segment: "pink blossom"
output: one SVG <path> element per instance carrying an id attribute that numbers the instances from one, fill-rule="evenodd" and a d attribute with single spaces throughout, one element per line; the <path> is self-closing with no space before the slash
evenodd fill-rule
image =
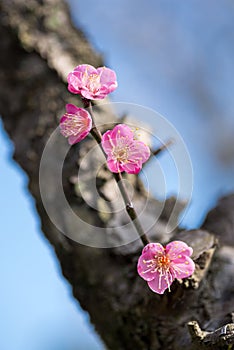
<path id="1" fill-rule="evenodd" d="M 66 137 L 68 137 L 68 142 L 72 145 L 81 141 L 82 140 L 87 136 L 91 129 L 92 125 L 92 120 L 90 115 L 85 109 L 79 108 L 72 104 L 68 104 L 67 103 L 66 108 L 67 113 L 65 113 L 62 117 L 60 121 L 60 130 L 62 135 Z"/>
<path id="2" fill-rule="evenodd" d="M 137 268 L 140 276 L 145 280 L 146 280 L 151 290 L 162 295 L 167 288 L 168 288 L 170 292 L 170 286 L 175 279 L 181 279 L 186 278 L 192 275 L 195 269 L 195 265 L 193 261 L 190 257 L 194 250 L 185 243 L 181 241 L 173 241 L 168 244 L 164 247 L 158 243 L 150 243 L 144 247 L 142 254 L 139 259 Z"/>
<path id="3" fill-rule="evenodd" d="M 134 133 L 127 125 L 123 124 L 119 124 L 112 129 L 104 133 L 102 139 L 102 146 L 104 150 L 107 155 L 107 163 L 110 170 L 115 173 L 125 171 L 131 174 L 137 174 L 141 169 L 143 163 L 147 161 L 150 155 L 149 147 L 142 142 L 134 139 Z"/>
<path id="4" fill-rule="evenodd" d="M 108 68 L 104 67 L 97 68 L 97 69 L 90 65 L 86 64 L 83 64 L 76 67 L 68 76 L 68 90 L 75 94 L 81 94 L 84 98 L 93 100 L 106 98 L 105 97 L 117 88 L 117 84 L 116 75 L 114 71 Z"/>

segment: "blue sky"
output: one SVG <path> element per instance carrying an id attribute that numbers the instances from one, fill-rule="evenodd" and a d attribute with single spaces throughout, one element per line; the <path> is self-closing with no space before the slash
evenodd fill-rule
<path id="1" fill-rule="evenodd" d="M 234 124 L 234 102 L 232 95 L 234 88 L 234 47 L 234 6 L 231 1 L 225 0 L 221 3 L 210 0 L 193 0 L 189 2 L 173 0 L 149 0 L 146 5 L 142 0 L 114 1 L 110 6 L 108 0 L 99 1 L 94 7 L 92 0 L 81 1 L 69 0 L 75 23 L 82 26 L 92 43 L 104 56 L 106 64 L 117 72 L 119 87 L 111 98 L 117 102 L 139 103 L 160 113 L 177 129 L 187 146 L 193 166 L 194 176 L 194 184 L 192 201 L 183 223 L 188 227 L 197 227 L 202 221 L 205 214 L 216 202 L 219 197 L 234 190 L 234 144 L 233 140 Z M 171 174 L 168 158 L 164 156 L 159 159 L 167 178 L 168 194 L 176 194 L 177 186 Z M 152 165 L 146 175 L 155 181 L 155 187 L 150 189 L 156 195 L 161 195 L 160 190 L 157 186 L 157 173 Z M 152 127 L 157 129 L 156 121 Z"/>
<path id="2" fill-rule="evenodd" d="M 78 303 L 73 299 L 70 285 L 62 278 L 60 269 L 52 249 L 40 231 L 40 224 L 34 206 L 34 201 L 27 191 L 27 178 L 21 169 L 11 159 L 13 147 L 2 128 L 2 123 L 0 123 L 0 147 L 1 151 L 0 162 L 1 174 L 0 189 L 1 227 L 0 244 L 1 248 L 0 263 L 1 284 L 0 295 L 0 326 L 1 330 L 0 349 L 5 350 L 72 350 L 79 349 L 83 350 L 90 349 L 99 350 L 104 348 L 89 323 L 89 315 L 81 310 Z"/>

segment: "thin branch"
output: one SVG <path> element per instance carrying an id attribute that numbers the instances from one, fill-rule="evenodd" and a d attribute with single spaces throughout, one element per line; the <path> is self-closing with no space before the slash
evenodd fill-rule
<path id="1" fill-rule="evenodd" d="M 154 150 L 151 150 L 151 153 L 149 158 L 147 162 L 143 164 L 143 165 L 143 169 L 145 165 L 146 167 L 146 164 L 148 164 L 148 163 L 154 156 L 158 156 L 162 151 L 166 150 L 172 145 L 175 143 L 175 140 L 172 138 L 170 139 L 163 144 L 161 146 Z"/>
<path id="2" fill-rule="evenodd" d="M 124 185 L 123 180 L 121 173 L 112 173 L 115 179 L 121 194 L 124 201 L 126 210 L 133 224 L 136 229 L 143 244 L 146 245 L 150 242 L 147 236 L 144 231 L 134 207 L 133 204 L 130 199 L 126 189 Z M 90 132 L 91 134 L 99 145 L 106 159 L 106 155 L 104 151 L 101 143 L 102 139 L 102 135 L 98 128 L 96 127 L 94 115 L 92 110 L 92 106 L 90 101 L 85 99 L 83 101 L 85 107 L 89 112 L 92 118 L 93 124 L 92 128 Z"/>
<path id="3" fill-rule="evenodd" d="M 175 143 L 175 140 L 171 138 L 172 139 L 170 139 L 159 147 L 153 151 L 152 152 L 152 156 L 156 156 L 160 153 L 165 150 L 169 147 Z"/>

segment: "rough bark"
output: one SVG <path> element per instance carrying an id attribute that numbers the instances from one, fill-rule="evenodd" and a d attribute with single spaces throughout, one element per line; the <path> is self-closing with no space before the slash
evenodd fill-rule
<path id="1" fill-rule="evenodd" d="M 172 292 L 161 296 L 151 293 L 144 281 L 137 276 L 136 264 L 141 246 L 140 240 L 126 246 L 110 249 L 93 248 L 79 244 L 62 234 L 51 222 L 42 203 L 39 186 L 39 169 L 42 152 L 50 135 L 58 124 L 58 117 L 63 113 L 65 103 L 74 101 L 74 97 L 67 92 L 65 80 L 68 72 L 76 65 L 82 63 L 89 63 L 97 66 L 102 64 L 102 59 L 90 46 L 83 34 L 72 25 L 67 7 L 62 0 L 0 0 L 0 33 L 0 74 L 1 78 L 0 97 L 0 112 L 6 129 L 15 146 L 14 158 L 27 173 L 29 180 L 29 189 L 35 199 L 37 210 L 41 220 L 42 231 L 54 248 L 64 275 L 72 285 L 74 296 L 84 309 L 88 311 L 92 322 L 108 348 L 113 349 L 216 349 L 231 349 L 234 343 L 234 328 L 232 316 L 234 297 L 234 280 L 233 276 L 234 260 L 233 237 L 234 225 L 234 195 L 222 200 L 216 209 L 207 216 L 203 229 L 189 232 L 173 231 L 177 238 L 187 241 L 194 249 L 194 259 L 196 263 L 196 273 L 183 283 L 179 281 L 173 284 Z M 76 186 L 76 173 L 81 164 L 82 154 L 86 153 L 93 145 L 93 141 L 88 139 L 81 144 L 72 147 L 66 158 L 63 171 L 63 182 L 65 195 L 72 209 L 86 221 L 94 226 L 90 233 L 95 237 L 95 226 L 105 226 L 110 220 L 118 227 L 126 218 L 123 213 L 119 216 L 104 217 L 97 211 L 90 209 L 83 200 Z M 56 211 L 61 213 L 61 220 L 66 228 L 68 218 L 59 203 L 55 185 L 55 171 L 57 159 L 50 159 L 46 181 L 48 194 L 52 199 Z M 170 214 L 172 199 L 166 203 L 161 219 L 153 226 L 150 233 L 153 238 L 165 241 L 171 237 L 165 233 L 165 223 Z M 113 180 L 104 168 L 97 177 L 97 185 L 103 198 L 112 196 Z M 136 176 L 129 178 L 137 189 L 135 200 L 138 206 L 149 196 Z M 160 203 L 151 197 L 148 203 L 146 220 L 153 219 Z M 112 122 L 114 118 L 110 109 L 104 109 L 99 105 L 98 110 L 107 122 Z M 116 228 L 113 235 L 118 242 L 125 233 L 124 229 Z M 57 149 L 57 158 L 65 146 L 63 138 L 58 138 Z M 217 241 L 215 236 L 219 237 L 222 245 L 216 250 Z M 81 226 L 76 238 L 83 234 Z"/>

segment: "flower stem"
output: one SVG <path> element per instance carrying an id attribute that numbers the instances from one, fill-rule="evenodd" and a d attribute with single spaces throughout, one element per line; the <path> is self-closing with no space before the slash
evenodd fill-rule
<path id="1" fill-rule="evenodd" d="M 120 173 L 113 173 L 115 179 L 117 183 L 122 196 L 125 203 L 126 209 L 126 210 L 136 229 L 141 239 L 143 244 L 146 245 L 150 243 L 150 242 L 146 234 L 145 233 L 143 228 L 140 222 L 136 212 L 134 208 L 133 204 L 130 200 L 127 192 L 123 182 L 122 174 Z"/>
<path id="2" fill-rule="evenodd" d="M 150 242 L 140 222 L 132 202 L 131 201 L 126 190 L 121 173 L 117 173 L 112 173 L 115 179 L 121 194 L 124 201 L 126 210 L 133 224 L 136 229 L 143 244 L 146 245 Z M 99 145 L 106 159 L 106 155 L 102 147 L 101 140 L 102 142 L 102 135 L 100 131 L 96 126 L 92 109 L 91 101 L 87 99 L 83 100 L 84 106 L 89 112 L 92 118 L 93 124 L 92 128 L 90 132 L 91 134 Z"/>

